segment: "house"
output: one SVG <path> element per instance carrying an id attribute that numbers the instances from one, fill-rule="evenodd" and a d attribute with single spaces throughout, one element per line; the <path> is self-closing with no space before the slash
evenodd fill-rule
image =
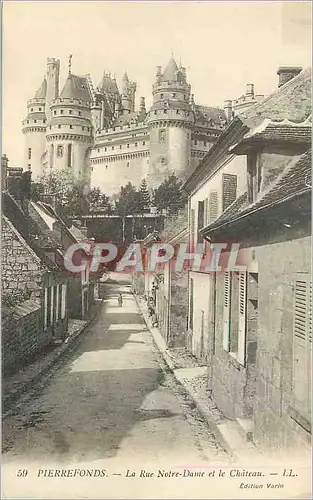
<path id="1" fill-rule="evenodd" d="M 217 242 L 239 242 L 243 249 L 244 266 L 235 270 L 224 269 L 222 273 L 216 273 L 212 281 L 213 292 L 209 312 L 213 327 L 210 332 L 211 355 L 209 359 L 208 382 L 214 400 L 227 417 L 237 421 L 239 427 L 260 447 L 266 449 L 290 447 L 304 449 L 311 441 L 311 365 L 312 331 L 311 219 L 311 70 L 304 70 L 280 86 L 278 90 L 250 109 L 241 118 L 246 132 L 229 148 L 229 154 L 246 162 L 246 188 L 219 218 L 205 224 L 199 233 L 211 244 Z"/>
<path id="2" fill-rule="evenodd" d="M 246 171 L 247 160 L 246 155 L 239 155 L 230 149 L 241 140 L 250 130 L 260 125 L 266 119 L 281 120 L 290 117 L 301 122 L 310 111 L 311 83 L 310 70 L 302 71 L 298 68 L 279 68 L 277 72 L 279 76 L 278 90 L 258 103 L 243 109 L 241 113 L 234 117 L 209 151 L 183 185 L 188 194 L 188 210 L 190 245 L 191 250 L 195 250 L 198 244 L 203 244 L 204 240 L 201 229 L 219 218 L 225 210 L 235 202 L 239 203 L 246 197 L 248 181 Z M 210 273 L 199 270 L 191 270 L 189 274 L 189 303 L 188 350 L 201 361 L 207 360 L 209 367 L 214 347 L 211 341 L 213 335 L 215 319 L 211 312 L 213 310 L 215 273 Z"/>
<path id="3" fill-rule="evenodd" d="M 29 211 L 30 215 L 42 229 L 45 233 L 50 235 L 59 243 L 63 258 L 71 245 L 76 245 L 83 241 L 87 242 L 87 238 L 73 225 L 69 228 L 56 212 L 51 205 L 40 202 L 29 201 Z M 86 261 L 86 266 L 84 271 L 80 273 L 70 273 L 68 270 L 69 284 L 69 295 L 68 299 L 69 315 L 72 318 L 84 318 L 88 313 L 90 307 L 94 300 L 95 294 L 94 286 L 99 276 L 95 273 L 91 277 L 90 270 L 90 257 L 82 247 L 78 252 L 80 255 L 80 262 L 82 259 Z"/>
<path id="4" fill-rule="evenodd" d="M 61 342 L 67 337 L 68 315 L 67 301 L 68 281 L 63 264 L 63 260 L 60 258 L 58 246 L 51 238 L 47 238 L 14 198 L 7 192 L 2 192 L 2 225 L 1 229 L 2 251 L 2 298 L 3 310 L 2 333 L 2 348 L 3 370 L 4 374 L 15 371 L 35 354 L 51 343 Z"/>

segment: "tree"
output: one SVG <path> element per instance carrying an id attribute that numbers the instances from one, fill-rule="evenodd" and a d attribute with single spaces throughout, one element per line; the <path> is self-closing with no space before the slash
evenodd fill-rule
<path id="1" fill-rule="evenodd" d="M 95 187 L 89 192 L 87 196 L 88 206 L 89 212 L 102 212 L 108 214 L 112 213 L 112 207 L 110 202 L 109 197 L 102 193 L 99 187 Z"/>
<path id="2" fill-rule="evenodd" d="M 135 214 L 138 210 L 138 193 L 135 187 L 129 181 L 127 185 L 121 187 L 118 200 L 116 203 L 115 208 L 117 214 L 123 217 L 130 214 Z"/>
<path id="3" fill-rule="evenodd" d="M 182 182 L 177 178 L 175 174 L 172 174 L 169 178 L 164 181 L 159 187 L 154 190 L 153 195 L 153 203 L 156 207 L 159 213 L 163 210 L 168 210 L 170 215 L 174 215 L 182 208 L 186 205 L 187 201 L 187 196 L 183 193 L 182 186 Z"/>
<path id="4" fill-rule="evenodd" d="M 149 212 L 150 204 L 151 204 L 150 199 L 150 195 L 148 189 L 148 187 L 145 179 L 143 179 L 140 186 L 138 194 L 138 212 L 143 214 Z"/>

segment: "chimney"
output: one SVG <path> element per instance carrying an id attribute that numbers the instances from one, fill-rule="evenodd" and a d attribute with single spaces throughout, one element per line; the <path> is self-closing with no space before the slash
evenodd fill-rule
<path id="1" fill-rule="evenodd" d="M 302 68 L 300 67 L 279 67 L 277 71 L 277 75 L 279 75 L 279 78 L 278 89 L 290 80 L 297 76 L 302 70 Z"/>
<path id="2" fill-rule="evenodd" d="M 7 188 L 7 179 L 8 163 L 8 159 L 6 155 L 4 154 L 3 153 L 1 160 L 1 185 L 2 191 L 6 190 Z"/>
<path id="3" fill-rule="evenodd" d="M 247 84 L 246 89 L 246 97 L 252 98 L 253 100 L 254 96 L 254 84 Z"/>
<path id="4" fill-rule="evenodd" d="M 224 103 L 224 108 L 226 116 L 227 122 L 228 124 L 232 119 L 232 101 L 230 100 L 226 100 Z"/>

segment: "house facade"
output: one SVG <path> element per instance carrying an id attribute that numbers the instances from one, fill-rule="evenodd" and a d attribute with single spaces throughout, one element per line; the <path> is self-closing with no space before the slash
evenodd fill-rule
<path id="1" fill-rule="evenodd" d="M 311 74 L 310 70 L 305 70 L 285 83 L 274 93 L 258 105 L 250 109 L 242 120 L 247 132 L 229 148 L 229 153 L 246 161 L 246 189 L 226 210 L 220 217 L 206 225 L 199 233 L 211 244 L 222 241 L 240 243 L 243 250 L 243 266 L 235 270 L 226 268 L 212 279 L 213 293 L 209 314 L 214 320 L 214 327 L 210 333 L 212 350 L 208 362 L 208 383 L 214 400 L 226 416 L 236 421 L 249 438 L 262 448 L 297 447 L 301 449 L 310 443 L 311 435 L 310 397 L 312 324 L 311 299 L 312 292 L 311 261 Z"/>

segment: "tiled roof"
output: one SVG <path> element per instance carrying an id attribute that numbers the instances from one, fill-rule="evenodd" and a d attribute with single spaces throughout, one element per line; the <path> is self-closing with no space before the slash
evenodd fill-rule
<path id="1" fill-rule="evenodd" d="M 99 89 L 109 94 L 119 94 L 119 91 L 115 79 L 113 79 L 108 75 L 104 74 L 102 79 L 99 85 Z"/>
<path id="2" fill-rule="evenodd" d="M 52 117 L 49 123 L 51 125 L 73 125 L 91 127 L 92 125 L 90 120 L 86 118 L 81 117 L 81 118 L 65 115 L 62 116 Z"/>
<path id="3" fill-rule="evenodd" d="M 267 97 L 258 103 L 252 106 L 238 115 L 250 128 L 254 125 L 258 118 L 269 118 L 273 120 L 289 120 L 295 122 L 303 122 L 311 113 L 311 68 L 302 71 L 295 77 L 290 80 Z"/>
<path id="4" fill-rule="evenodd" d="M 266 207 L 278 204 L 288 199 L 300 194 L 311 191 L 311 149 L 299 157 L 292 159 L 273 185 L 266 189 L 260 198 L 252 204 L 247 204 L 247 192 L 240 197 L 213 223 L 208 225 L 203 231 L 206 236 L 209 232 L 225 225 L 229 225 L 236 220 L 243 217 L 247 217 L 251 214 Z"/>
<path id="5" fill-rule="evenodd" d="M 91 98 L 88 87 L 87 78 L 71 74 L 69 74 L 61 93 L 59 98 L 75 99 L 80 100 L 84 102 L 91 103 Z"/>
<path id="6" fill-rule="evenodd" d="M 114 121 L 114 125 L 120 126 L 142 122 L 144 121 L 145 117 L 145 115 L 141 114 L 139 110 L 135 112 L 127 114 L 124 114 L 120 116 Z"/>
<path id="7" fill-rule="evenodd" d="M 163 73 L 161 80 L 164 81 L 176 81 L 178 68 L 177 64 L 174 58 L 175 57 L 171 57 Z"/>
<path id="8" fill-rule="evenodd" d="M 43 111 L 41 112 L 33 112 L 29 113 L 26 117 L 26 120 L 31 120 L 35 119 L 42 120 L 46 118 L 45 112 Z"/>
<path id="9" fill-rule="evenodd" d="M 224 110 L 219 108 L 196 105 L 195 106 L 195 112 L 196 120 L 201 121 L 207 121 L 211 120 L 215 123 L 212 124 L 217 124 L 219 125 L 222 121 L 226 122 L 226 115 Z"/>

